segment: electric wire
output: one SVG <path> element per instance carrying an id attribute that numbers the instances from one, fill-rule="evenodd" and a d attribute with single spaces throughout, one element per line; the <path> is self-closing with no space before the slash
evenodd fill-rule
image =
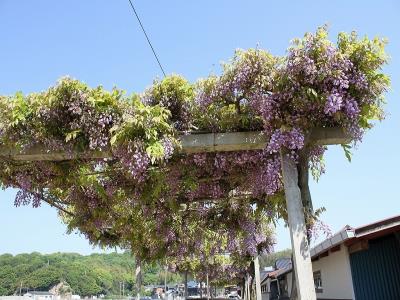
<path id="1" fill-rule="evenodd" d="M 152 44 L 141 21 L 137 12 L 131 0 L 128 0 L 133 11 L 136 17 L 143 32 L 151 49 L 156 60 L 164 76 L 165 78 L 166 76 L 166 74 L 164 70 Z"/>

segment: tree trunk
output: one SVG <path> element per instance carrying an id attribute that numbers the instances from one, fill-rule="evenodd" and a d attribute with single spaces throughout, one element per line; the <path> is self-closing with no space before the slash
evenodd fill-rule
<path id="1" fill-rule="evenodd" d="M 310 221 L 314 213 L 312 200 L 311 193 L 309 187 L 309 154 L 308 147 L 299 152 L 299 158 L 297 166 L 299 182 L 298 183 L 300 189 L 303 206 L 306 214 L 305 219 L 306 223 L 307 233 L 308 242 L 310 243 L 311 238 L 310 229 L 310 225 L 311 227 Z"/>
<path id="2" fill-rule="evenodd" d="M 309 152 L 307 148 L 306 148 L 301 151 L 300 150 L 299 157 L 297 166 L 298 174 L 298 184 L 300 189 L 302 202 L 305 209 L 306 209 L 307 213 L 313 213 L 313 208 L 312 199 L 308 183 L 309 181 Z"/>

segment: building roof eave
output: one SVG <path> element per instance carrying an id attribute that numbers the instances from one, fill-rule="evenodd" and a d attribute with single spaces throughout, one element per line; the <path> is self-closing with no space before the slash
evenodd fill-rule
<path id="1" fill-rule="evenodd" d="M 346 241 L 355 237 L 355 233 L 353 228 L 348 225 L 347 225 L 340 231 L 331 237 L 325 240 L 319 244 L 314 247 L 310 250 L 311 258 L 314 258 L 320 254 L 336 246 L 341 244 Z"/>

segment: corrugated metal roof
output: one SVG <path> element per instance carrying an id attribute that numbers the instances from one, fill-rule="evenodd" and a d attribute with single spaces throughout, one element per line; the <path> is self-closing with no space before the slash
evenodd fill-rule
<path id="1" fill-rule="evenodd" d="M 280 258 L 282 259 L 278 259 L 275 263 L 275 269 L 284 269 L 290 266 L 291 266 L 292 262 L 291 263 L 291 258 Z"/>
<path id="2" fill-rule="evenodd" d="M 400 226 L 400 215 L 385 219 L 369 224 L 358 227 L 354 229 L 356 236 L 359 237 L 374 233 L 380 231 L 389 229 L 395 227 Z"/>

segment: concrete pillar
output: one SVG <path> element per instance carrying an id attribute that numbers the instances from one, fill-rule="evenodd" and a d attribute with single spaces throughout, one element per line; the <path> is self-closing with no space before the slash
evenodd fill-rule
<path id="1" fill-rule="evenodd" d="M 209 282 L 209 278 L 208 271 L 206 275 L 207 289 L 206 287 L 207 295 L 207 299 L 209 300 L 210 298 L 210 293 Z"/>
<path id="2" fill-rule="evenodd" d="M 140 258 L 136 257 L 136 267 L 135 274 L 136 280 L 137 296 L 137 300 L 140 300 L 140 293 L 142 285 L 142 275 L 141 266 L 141 262 Z"/>
<path id="3" fill-rule="evenodd" d="M 254 260 L 255 277 L 256 293 L 256 300 L 261 300 L 262 298 L 261 290 L 260 273 L 259 256 L 257 255 Z"/>
<path id="4" fill-rule="evenodd" d="M 164 291 L 166 295 L 167 289 L 167 281 L 168 271 L 168 267 L 166 264 L 164 267 L 165 274 L 164 272 Z"/>
<path id="5" fill-rule="evenodd" d="M 246 273 L 245 282 L 245 286 L 243 298 L 244 300 L 248 300 L 249 299 L 248 294 L 248 277 Z"/>
<path id="6" fill-rule="evenodd" d="M 188 271 L 185 271 L 184 280 L 184 299 L 186 300 L 188 296 Z"/>
<path id="7" fill-rule="evenodd" d="M 281 156 L 282 164 L 282 169 L 284 188 L 286 199 L 288 218 L 292 247 L 297 290 L 298 300 L 316 300 L 316 295 L 314 285 L 311 259 L 309 246 L 308 242 L 301 195 L 298 183 L 298 172 L 296 162 L 288 155 L 283 152 Z"/>

